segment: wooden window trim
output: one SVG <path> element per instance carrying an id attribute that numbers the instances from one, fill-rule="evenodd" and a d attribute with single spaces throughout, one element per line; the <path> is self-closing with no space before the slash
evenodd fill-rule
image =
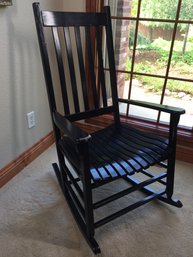
<path id="1" fill-rule="evenodd" d="M 92 12 L 96 11 L 96 0 L 86 0 L 86 12 L 91 12 L 94 11 Z"/>

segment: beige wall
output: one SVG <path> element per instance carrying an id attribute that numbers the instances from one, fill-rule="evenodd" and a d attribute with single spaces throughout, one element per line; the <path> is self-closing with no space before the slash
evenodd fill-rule
<path id="1" fill-rule="evenodd" d="M 52 130 L 48 106 L 41 63 L 37 39 L 34 23 L 31 0 L 13 0 L 13 6 L 0 8 L 0 91 L 0 169 L 20 155 Z M 41 7 L 44 9 L 61 9 L 74 11 L 85 10 L 85 0 L 40 0 Z M 28 129 L 27 124 L 26 114 L 33 110 L 35 111 L 36 119 L 36 125 L 33 129 Z"/>
<path id="2" fill-rule="evenodd" d="M 66 11 L 84 11 L 86 8 L 86 0 L 64 0 L 62 1 L 63 3 L 63 9 Z"/>

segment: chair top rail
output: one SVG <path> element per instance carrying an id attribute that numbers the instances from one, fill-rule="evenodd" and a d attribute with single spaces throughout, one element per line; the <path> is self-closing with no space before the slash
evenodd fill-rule
<path id="1" fill-rule="evenodd" d="M 70 12 L 42 11 L 42 15 L 43 21 L 44 26 L 59 26 L 63 27 L 70 26 L 74 26 L 76 23 L 76 26 L 95 26 L 106 25 L 107 23 L 107 18 L 105 13 L 84 13 Z"/>

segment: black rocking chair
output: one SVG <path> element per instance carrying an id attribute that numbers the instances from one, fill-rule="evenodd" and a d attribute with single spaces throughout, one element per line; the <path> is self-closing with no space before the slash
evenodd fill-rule
<path id="1" fill-rule="evenodd" d="M 38 37 L 52 119 L 59 165 L 54 162 L 53 166 L 61 188 L 81 231 L 94 253 L 100 253 L 100 248 L 94 237 L 95 229 L 120 216 L 154 199 L 159 200 L 177 207 L 182 207 L 182 202 L 172 199 L 174 184 L 174 179 L 177 127 L 180 115 L 184 113 L 184 109 L 141 101 L 122 99 L 118 98 L 114 55 L 110 11 L 108 6 L 104 7 L 104 13 L 85 13 L 41 11 L 38 3 L 34 3 L 33 6 Z M 152 109 L 170 114 L 170 121 L 168 137 L 164 137 L 142 131 L 122 122 L 119 113 L 119 103 L 139 106 Z M 94 210 L 138 190 L 142 190 L 146 195 L 145 197 L 113 213 L 96 221 L 94 215 Z M 105 128 L 90 134 L 80 129 L 74 122 L 106 114 L 113 114 L 113 123 Z M 93 200 L 93 190 L 109 183 L 115 183 L 121 179 L 126 180 L 128 187 L 96 201 Z M 105 65 L 103 50 L 104 43 L 109 62 Z M 148 170 L 153 166 L 159 167 L 160 173 Z M 85 54 L 88 58 L 88 72 L 85 68 Z M 48 43 L 53 43 L 53 48 L 47 46 Z M 93 48 L 93 38 L 95 38 L 95 48 Z M 50 29 L 51 35 L 44 32 Z M 106 84 L 110 84 L 107 91 Z M 62 101 L 62 108 L 58 103 Z M 109 73 L 110 80 L 106 78 Z M 144 178 L 136 178 L 136 175 Z"/>

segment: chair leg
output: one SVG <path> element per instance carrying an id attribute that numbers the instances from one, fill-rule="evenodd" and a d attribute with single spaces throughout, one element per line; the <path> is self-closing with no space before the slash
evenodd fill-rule
<path id="1" fill-rule="evenodd" d="M 175 165 L 175 152 L 173 155 L 172 154 L 168 160 L 167 177 L 166 188 L 166 192 L 167 198 L 160 199 L 163 201 L 176 207 L 181 208 L 183 205 L 180 200 L 176 200 L 172 198 L 174 189 L 174 183 Z"/>
<path id="2" fill-rule="evenodd" d="M 62 191 L 68 204 L 75 219 L 79 228 L 88 244 L 93 252 L 95 254 L 99 254 L 101 251 L 99 246 L 97 242 L 94 237 L 94 224 L 93 211 L 90 205 L 90 201 L 92 200 L 91 195 L 92 194 L 88 194 L 88 190 L 86 195 L 85 193 L 85 203 L 86 201 L 85 207 L 86 225 L 79 213 L 78 213 L 75 205 L 68 192 L 68 190 L 65 190 L 65 182 L 63 186 L 63 181 L 62 177 L 64 176 L 62 172 L 61 172 L 57 163 L 52 163 L 53 167 Z"/>
<path id="3" fill-rule="evenodd" d="M 176 207 L 181 208 L 183 205 L 181 201 L 179 200 L 173 199 L 172 197 L 170 198 L 166 197 L 168 198 L 166 198 L 162 196 L 158 198 L 159 200 L 169 204 Z"/>
<path id="4" fill-rule="evenodd" d="M 58 181 L 61 189 L 64 194 L 64 192 L 63 184 L 61 172 L 59 168 L 57 163 L 53 163 L 52 165 L 55 173 Z"/>
<path id="5" fill-rule="evenodd" d="M 176 151 L 177 132 L 177 125 L 179 121 L 180 116 L 174 113 L 175 114 L 171 114 L 170 118 L 170 122 L 169 139 L 169 145 L 172 150 L 168 159 L 167 174 L 166 188 L 166 192 L 167 198 L 163 199 L 163 201 L 170 204 L 180 208 L 181 207 L 183 206 L 181 202 L 178 200 L 176 200 L 172 199 L 174 188 L 174 179 L 175 169 Z"/>
<path id="6" fill-rule="evenodd" d="M 84 234 L 92 249 L 95 254 L 100 253 L 100 249 L 99 246 L 94 238 L 95 227 L 94 220 L 94 215 L 92 193 L 91 179 L 90 172 L 89 153 L 88 148 L 88 143 L 83 143 L 79 145 L 78 144 L 79 152 L 81 153 L 80 157 L 81 161 L 80 167 L 81 166 L 82 179 L 83 191 L 84 204 L 85 214 L 84 220 L 85 228 Z"/>
<path id="7" fill-rule="evenodd" d="M 87 241 L 88 241 L 91 248 L 94 253 L 97 254 L 101 252 L 100 248 L 98 244 L 94 238 L 94 231 L 95 233 L 94 224 L 93 206 L 92 197 L 92 192 L 91 188 L 90 181 L 85 181 L 85 179 L 83 179 L 83 187 L 84 195 L 85 213 L 85 224 L 86 222 L 85 231 L 85 236 Z"/>
<path id="8" fill-rule="evenodd" d="M 92 192 L 91 187 L 89 181 L 83 181 L 83 189 L 84 195 L 85 213 L 86 228 L 86 232 L 89 238 L 92 238 L 94 235 L 94 218 L 93 211 L 92 196 Z"/>
<path id="9" fill-rule="evenodd" d="M 172 198 L 174 187 L 174 180 L 175 164 L 175 160 L 174 158 L 176 157 L 172 156 L 168 159 L 167 177 L 166 192 L 167 196 L 169 199 Z"/>
<path id="10" fill-rule="evenodd" d="M 82 176 L 83 190 L 84 197 L 85 217 L 85 226 L 86 224 L 85 230 L 86 238 L 90 245 L 93 252 L 96 254 L 101 252 L 98 244 L 94 238 L 95 227 L 94 226 L 94 216 L 92 192 L 91 181 L 90 173 L 89 169 L 88 156 L 88 146 L 86 145 L 82 145 L 81 147 L 81 151 L 83 154 L 83 160 L 82 158 L 83 164 Z"/>

